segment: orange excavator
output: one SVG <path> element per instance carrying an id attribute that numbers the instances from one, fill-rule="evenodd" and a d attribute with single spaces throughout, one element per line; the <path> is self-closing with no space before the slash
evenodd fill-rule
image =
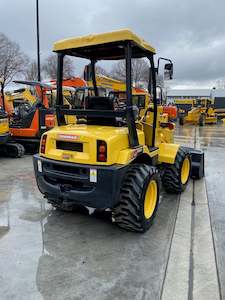
<path id="1" fill-rule="evenodd" d="M 158 104 L 162 106 L 164 115 L 165 114 L 167 114 L 169 122 L 175 122 L 177 119 L 177 107 L 174 105 L 170 105 L 166 104 L 166 99 L 164 98 L 163 91 L 162 87 L 159 85 L 157 85 L 157 100 Z"/>
<path id="2" fill-rule="evenodd" d="M 87 85 L 86 81 L 83 79 L 79 77 L 70 77 L 72 78 L 65 79 L 62 81 L 62 85 L 63 87 L 65 86 L 77 88 L 82 87 L 86 87 Z M 55 84 L 56 86 L 56 79 L 55 81 L 54 79 L 49 81 L 49 84 L 53 85 Z"/>
<path id="3" fill-rule="evenodd" d="M 28 106 L 22 104 L 18 106 L 16 112 L 9 112 L 11 140 L 15 141 L 23 145 L 26 150 L 34 152 L 38 149 L 41 135 L 46 131 L 54 127 L 55 123 L 54 110 L 49 107 L 48 99 L 46 93 L 48 91 L 52 89 L 49 85 L 36 81 L 13 81 L 19 84 L 28 85 L 34 88 L 36 92 L 36 101 L 32 105 Z"/>

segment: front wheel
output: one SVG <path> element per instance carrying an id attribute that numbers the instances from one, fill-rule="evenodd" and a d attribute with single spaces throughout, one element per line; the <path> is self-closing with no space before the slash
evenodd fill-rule
<path id="1" fill-rule="evenodd" d="M 190 177 L 191 171 L 191 157 L 189 153 L 184 150 L 184 149 L 180 148 L 177 153 L 174 164 L 165 164 L 163 169 L 162 172 L 162 183 L 166 191 L 172 193 L 180 193 L 184 191 Z"/>
<path id="2" fill-rule="evenodd" d="M 112 217 L 114 222 L 120 227 L 129 231 L 144 232 L 148 230 L 152 224 L 155 217 L 158 205 L 159 200 L 160 182 L 160 177 L 156 168 L 143 164 L 136 164 L 131 166 L 129 170 L 125 176 L 123 183 L 120 190 L 120 197 L 119 202 L 112 212 Z"/>

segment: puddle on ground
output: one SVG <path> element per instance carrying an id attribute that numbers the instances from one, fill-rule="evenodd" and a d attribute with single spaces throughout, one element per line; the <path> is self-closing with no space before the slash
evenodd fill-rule
<path id="1" fill-rule="evenodd" d="M 46 217 L 47 217 L 50 211 L 48 210 L 41 210 L 37 208 L 30 208 L 28 209 L 27 209 L 18 217 L 22 220 L 33 222 L 38 222 L 42 220 Z"/>
<path id="2" fill-rule="evenodd" d="M 0 226 L 0 240 L 2 238 L 9 232 L 10 228 L 9 226 Z"/>

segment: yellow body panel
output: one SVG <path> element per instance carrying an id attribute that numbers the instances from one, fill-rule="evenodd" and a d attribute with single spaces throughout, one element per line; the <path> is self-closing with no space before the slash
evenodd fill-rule
<path id="1" fill-rule="evenodd" d="M 8 133 L 9 131 L 9 123 L 8 118 L 3 118 L 5 119 L 0 119 L 0 135 L 3 135 Z"/>
<path id="2" fill-rule="evenodd" d="M 188 112 L 188 114 L 185 118 L 185 122 L 190 122 L 197 123 L 199 122 L 199 118 L 201 113 L 201 109 L 199 108 L 193 108 L 192 110 Z"/>
<path id="3" fill-rule="evenodd" d="M 28 102 L 32 104 L 36 101 L 36 99 L 35 95 L 33 95 L 29 89 L 24 89 L 23 91 L 17 92 L 7 93 L 5 98 L 7 102 L 12 102 L 16 100 L 23 99 L 23 100 Z"/>
<path id="4" fill-rule="evenodd" d="M 71 124 L 66 126 L 56 127 L 48 132 L 47 135 L 46 154 L 41 156 L 52 159 L 63 161 L 86 164 L 111 165 L 117 163 L 123 164 L 126 163 L 134 158 L 133 149 L 129 149 L 128 132 L 128 128 L 124 127 L 115 127 L 95 125 L 75 124 Z M 56 140 L 71 141 L 72 138 L 74 142 L 83 143 L 83 152 L 79 152 L 57 149 L 56 144 Z M 108 155 L 107 162 L 97 162 L 96 160 L 97 155 L 96 150 L 97 140 L 104 140 L 107 144 L 107 151 Z M 138 129 L 138 136 L 140 145 L 144 145 L 144 133 Z"/>
<path id="5" fill-rule="evenodd" d="M 175 158 L 177 153 L 180 146 L 181 145 L 176 144 L 162 143 L 158 145 L 159 149 L 159 162 L 163 163 L 161 162 L 172 164 L 175 162 Z"/>
<path id="6" fill-rule="evenodd" d="M 157 128 L 156 133 L 156 144 L 157 148 L 161 143 L 174 143 L 174 130 L 172 130 L 168 128 Z"/>
<path id="7" fill-rule="evenodd" d="M 164 128 L 160 127 L 160 123 L 167 123 L 168 121 L 168 114 L 163 113 L 163 107 L 158 105 L 157 110 L 157 118 L 156 139 L 156 146 L 158 147 L 159 144 L 164 143 L 173 143 L 174 141 L 174 130 L 172 130 L 166 127 Z M 145 142 L 147 146 L 151 146 L 152 140 L 152 136 L 153 126 L 152 128 L 153 120 L 153 112 L 149 111 L 144 118 L 141 119 L 140 124 L 138 128 L 142 129 L 144 131 L 145 135 Z M 153 109 L 153 107 L 152 103 L 147 107 L 152 107 Z M 143 116 L 146 113 L 144 112 Z M 174 127 L 175 129 L 175 124 Z"/>
<path id="8" fill-rule="evenodd" d="M 107 76 L 97 74 L 96 77 L 96 83 L 98 87 L 101 87 L 106 89 L 115 90 L 113 91 L 120 90 L 126 90 L 126 84 L 123 82 L 119 80 L 114 79 Z M 91 81 L 87 81 L 88 88 L 89 87 L 93 87 L 93 84 L 92 79 Z"/>
<path id="9" fill-rule="evenodd" d="M 65 115 L 65 120 L 66 124 L 74 124 L 78 121 L 77 120 L 76 116 L 70 115 Z"/>
<path id="10" fill-rule="evenodd" d="M 205 123 L 208 124 L 216 124 L 217 122 L 217 116 L 207 116 L 205 120 Z"/>
<path id="11" fill-rule="evenodd" d="M 123 30 L 119 30 L 105 33 L 97 34 L 92 34 L 84 36 L 73 38 L 64 39 L 57 42 L 54 45 L 53 51 L 59 51 L 69 49 L 73 49 L 92 46 L 104 44 L 109 43 L 124 41 L 134 41 L 139 47 L 143 48 L 148 51 L 154 53 L 156 52 L 154 48 L 152 46 L 128 29 L 121 29 Z"/>
<path id="12" fill-rule="evenodd" d="M 117 164 L 121 164 L 123 165 L 131 162 L 141 153 L 146 154 L 150 157 L 153 157 L 157 155 L 158 154 L 158 150 L 157 150 L 150 152 L 147 146 L 139 145 L 141 146 L 136 149 L 130 149 L 130 148 L 120 151 L 119 156 L 116 162 Z"/>
<path id="13" fill-rule="evenodd" d="M 195 101 L 195 99 L 177 99 L 173 102 L 176 104 L 189 104 L 194 105 Z"/>
<path id="14" fill-rule="evenodd" d="M 140 147 L 133 149 L 129 148 L 128 133 L 128 127 L 115 127 L 95 125 L 77 124 L 70 124 L 65 126 L 57 127 L 47 132 L 46 154 L 40 154 L 43 156 L 51 159 L 76 163 L 99 165 L 126 164 L 132 161 L 141 153 L 146 154 L 150 157 L 153 157 L 159 154 L 159 162 L 172 163 L 174 162 L 179 145 L 172 144 L 173 142 L 173 130 L 166 128 L 156 128 L 156 146 L 160 147 L 154 151 L 149 152 L 148 144 L 151 145 L 151 125 L 146 123 L 144 125 L 141 123 L 137 123 L 137 130 Z M 71 151 L 67 150 L 57 149 L 56 144 L 57 139 L 58 140 L 81 143 L 83 144 L 83 152 Z M 107 144 L 107 162 L 97 162 L 97 155 L 96 150 L 97 140 L 104 140 Z"/>
<path id="15" fill-rule="evenodd" d="M 201 108 L 197 107 L 195 108 L 194 108 L 190 111 L 189 111 L 187 116 L 185 118 L 185 122 L 189 123 L 193 123 L 198 124 L 201 113 L 206 113 L 206 109 L 205 108 Z M 205 123 L 217 123 L 217 117 L 214 112 L 214 109 L 210 108 L 209 108 L 206 115 L 205 116 Z"/>

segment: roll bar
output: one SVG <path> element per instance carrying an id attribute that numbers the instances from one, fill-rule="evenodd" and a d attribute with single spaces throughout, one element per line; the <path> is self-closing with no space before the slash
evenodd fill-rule
<path id="1" fill-rule="evenodd" d="M 126 41 L 123 46 L 124 50 L 126 66 L 126 94 L 127 98 L 126 105 L 126 116 L 129 135 L 129 143 L 131 148 L 135 148 L 139 146 L 138 138 L 134 115 L 133 109 L 132 96 L 132 66 L 131 62 L 132 58 L 132 46 L 131 41 Z M 81 111 L 76 109 L 72 109 L 69 111 L 63 108 L 62 79 L 63 81 L 63 59 L 65 54 L 61 52 L 57 53 L 58 57 L 57 80 L 57 89 L 56 112 L 58 125 L 65 125 L 65 114 L 67 113 L 75 115 L 81 115 Z M 150 63 L 151 76 L 148 77 L 152 79 L 152 88 L 149 82 L 149 93 L 152 94 L 154 107 L 153 114 L 154 114 L 153 123 L 152 147 L 155 147 L 156 126 L 157 118 L 157 107 L 156 84 L 156 71 L 154 65 L 154 59 L 153 57 L 154 53 L 146 55 Z M 95 95 L 98 96 L 98 91 L 96 83 L 95 69 L 95 65 L 98 60 L 91 60 L 92 72 L 92 79 Z M 86 110 L 83 114 L 87 116 L 89 115 L 94 116 L 95 112 L 90 110 Z M 105 117 L 114 115 L 115 116 L 119 114 L 112 112 L 109 114 L 105 114 Z M 96 112 L 98 116 L 105 113 L 104 111 L 100 111 Z"/>

